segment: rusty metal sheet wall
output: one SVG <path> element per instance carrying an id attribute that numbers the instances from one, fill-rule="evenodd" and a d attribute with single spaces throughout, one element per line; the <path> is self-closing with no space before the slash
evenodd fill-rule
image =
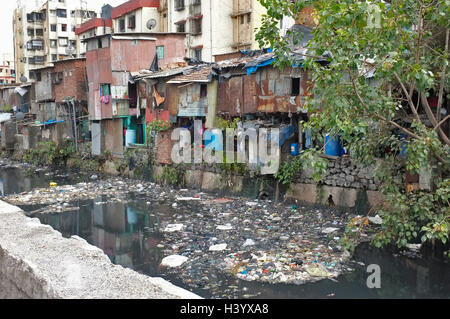
<path id="1" fill-rule="evenodd" d="M 178 112 L 178 100 L 179 102 L 178 95 L 178 89 L 177 85 L 167 84 L 166 85 L 166 99 L 165 104 L 167 109 L 168 109 L 171 116 L 177 116 Z"/>
<path id="2" fill-rule="evenodd" d="M 307 72 L 303 70 L 296 72 L 296 77 L 300 76 L 300 95 L 292 97 L 291 95 L 292 77 L 291 79 L 292 69 L 288 68 L 281 70 L 271 67 L 259 69 L 257 73 L 249 76 L 240 76 L 232 78 L 219 84 L 219 95 L 218 112 L 232 116 L 260 112 L 265 112 L 269 113 L 280 112 L 286 113 L 290 111 L 297 112 L 304 106 L 304 97 L 310 92 L 309 77 Z"/>

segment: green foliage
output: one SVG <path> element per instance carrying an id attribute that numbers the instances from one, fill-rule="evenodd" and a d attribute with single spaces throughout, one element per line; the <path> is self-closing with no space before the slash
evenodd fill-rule
<path id="1" fill-rule="evenodd" d="M 180 170 L 175 167 L 168 166 L 164 166 L 162 174 L 158 175 L 156 178 L 157 181 L 168 185 L 177 186 L 182 184 L 183 180 L 183 174 Z"/>
<path id="2" fill-rule="evenodd" d="M 173 125 L 169 122 L 171 121 L 165 121 L 156 119 L 149 123 L 148 122 L 146 127 L 147 131 L 157 131 L 157 132 L 161 131 L 165 131 L 171 128 L 172 126 Z"/>
<path id="3" fill-rule="evenodd" d="M 313 173 L 312 177 L 316 182 L 320 182 L 323 176 L 326 171 L 328 162 L 327 160 L 319 156 L 319 152 L 315 149 L 310 149 L 295 157 L 288 161 L 283 162 L 283 163 L 278 171 L 274 176 L 283 184 L 287 184 L 291 183 L 294 177 L 301 172 L 302 169 L 312 169 Z"/>
<path id="4" fill-rule="evenodd" d="M 35 165 L 54 165 L 63 164 L 70 157 L 76 154 L 76 147 L 74 143 L 70 141 L 66 141 L 58 146 L 52 141 L 47 142 L 39 142 L 37 149 L 28 150 L 24 155 L 24 161 L 31 163 Z"/>
<path id="5" fill-rule="evenodd" d="M 448 241 L 450 212 L 448 199 L 450 168 L 450 141 L 448 135 L 436 125 L 442 118 L 437 108 L 427 108 L 427 98 L 432 90 L 444 100 L 450 89 L 450 79 L 448 75 L 449 54 L 448 50 L 450 1 L 412 0 L 385 1 L 323 0 L 299 0 L 295 2 L 284 0 L 259 0 L 269 10 L 257 35 L 261 47 L 271 47 L 277 56 L 276 65 L 282 68 L 291 66 L 295 61 L 289 36 L 294 44 L 300 43 L 300 34 L 294 30 L 288 32 L 288 37 L 281 37 L 279 28 L 280 22 L 285 15 L 298 20 L 301 9 L 312 5 L 314 9 L 313 19 L 318 25 L 313 31 L 313 38 L 307 45 L 308 52 L 302 65 L 308 69 L 314 88 L 305 103 L 310 115 L 309 125 L 316 130 L 340 135 L 348 144 L 352 157 L 365 166 L 377 164 L 376 175 L 381 182 L 386 201 L 374 210 L 383 218 L 383 224 L 373 243 L 378 246 L 389 244 L 403 246 L 417 238 L 423 241 L 434 239 L 444 242 Z M 408 191 L 396 177 L 403 168 L 413 173 L 418 173 L 422 167 L 434 171 L 432 191 Z M 300 159 L 283 165 L 277 177 L 287 183 L 302 166 Z M 367 224 L 364 219 L 349 222 L 348 242 L 349 246 Z M 419 95 L 419 99 L 407 99 L 413 91 Z M 317 56 L 326 57 L 326 63 L 317 63 Z M 374 71 L 374 78 L 366 79 L 368 70 Z M 407 157 L 398 156 L 402 148 L 406 148 Z M 424 113 L 420 118 L 416 112 Z"/>
<path id="6" fill-rule="evenodd" d="M 216 165 L 214 166 L 219 168 L 222 172 L 223 177 L 228 177 L 231 175 L 244 175 L 248 173 L 247 164 L 245 163 L 238 163 L 235 161 L 230 159 L 231 164 L 227 162 L 227 153 L 222 151 L 216 151 L 216 154 L 218 154 L 223 157 L 222 158 L 222 163 L 217 163 L 213 165 Z M 235 156 L 236 155 L 233 155 L 233 160 Z"/>
<path id="7" fill-rule="evenodd" d="M 216 122 L 217 128 L 219 128 L 223 129 L 230 128 L 237 129 L 238 125 L 237 124 L 242 121 L 241 120 L 240 118 L 235 118 L 231 120 L 229 120 L 219 117 L 216 118 Z"/>
<path id="8" fill-rule="evenodd" d="M 156 119 L 151 122 L 146 124 L 146 135 L 147 145 L 151 144 L 153 141 L 153 135 L 158 132 L 163 131 L 169 130 L 172 126 L 172 123 L 169 121 L 165 121 Z"/>

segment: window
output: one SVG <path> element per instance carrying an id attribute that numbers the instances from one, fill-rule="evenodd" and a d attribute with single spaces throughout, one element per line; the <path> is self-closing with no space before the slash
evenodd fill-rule
<path id="1" fill-rule="evenodd" d="M 56 32 L 57 30 L 57 25 L 55 24 L 51 24 L 50 27 L 51 32 Z"/>
<path id="2" fill-rule="evenodd" d="M 185 23 L 179 23 L 181 24 L 177 24 L 176 29 L 177 27 L 177 32 L 184 33 L 185 31 Z"/>
<path id="3" fill-rule="evenodd" d="M 58 38 L 59 42 L 59 46 L 68 46 L 68 38 Z"/>
<path id="4" fill-rule="evenodd" d="M 128 19 L 128 28 L 131 29 L 135 29 L 136 25 L 136 17 L 133 15 L 134 16 L 130 16 Z"/>
<path id="5" fill-rule="evenodd" d="M 33 56 L 35 57 L 30 57 L 29 60 L 29 64 L 44 64 L 44 56 Z"/>
<path id="6" fill-rule="evenodd" d="M 191 33 L 194 35 L 198 35 L 202 33 L 202 19 L 196 19 L 191 21 Z"/>
<path id="7" fill-rule="evenodd" d="M 164 59 L 164 46 L 157 46 L 156 49 L 158 59 L 160 60 Z"/>
<path id="8" fill-rule="evenodd" d="M 66 18 L 67 16 L 67 10 L 65 9 L 57 9 L 56 11 L 56 15 L 61 18 Z"/>
<path id="9" fill-rule="evenodd" d="M 200 91 L 200 97 L 203 98 L 207 97 L 207 85 L 205 84 L 201 84 Z"/>
<path id="10" fill-rule="evenodd" d="M 51 57 L 52 57 L 52 61 L 57 61 L 57 54 L 52 54 Z"/>
<path id="11" fill-rule="evenodd" d="M 247 16 L 247 23 L 250 23 L 251 21 L 251 13 L 248 13 Z"/>
<path id="12" fill-rule="evenodd" d="M 45 19 L 45 13 L 39 12 L 34 12 L 27 14 L 27 21 L 29 22 L 44 21 Z"/>
<path id="13" fill-rule="evenodd" d="M 245 19 L 244 15 L 241 15 L 240 18 L 241 21 L 239 22 L 242 24 L 244 24 Z"/>
<path id="14" fill-rule="evenodd" d="M 36 81 L 39 82 L 41 81 L 41 72 L 37 72 L 35 73 L 36 77 Z"/>
<path id="15" fill-rule="evenodd" d="M 71 17 L 75 17 L 75 12 L 76 14 L 75 10 L 71 10 Z"/>
<path id="16" fill-rule="evenodd" d="M 175 0 L 175 10 L 178 11 L 184 10 L 185 7 L 184 0 Z"/>
<path id="17" fill-rule="evenodd" d="M 53 48 L 57 47 L 57 40 L 50 40 L 50 46 Z"/>
<path id="18" fill-rule="evenodd" d="M 51 74 L 51 80 L 52 84 L 58 84 L 62 82 L 63 80 L 63 74 L 64 73 L 60 72 L 55 73 L 57 72 Z"/>
<path id="19" fill-rule="evenodd" d="M 43 36 L 43 29 L 36 29 L 36 35 L 39 36 Z"/>
<path id="20" fill-rule="evenodd" d="M 125 19 L 120 19 L 119 22 L 119 32 L 125 32 Z"/>
<path id="21" fill-rule="evenodd" d="M 291 96 L 298 96 L 300 93 L 300 78 L 292 78 Z"/>
<path id="22" fill-rule="evenodd" d="M 102 40 L 100 37 L 98 40 L 98 49 L 100 49 L 104 46 L 102 44 Z"/>
<path id="23" fill-rule="evenodd" d="M 42 40 L 34 40 L 27 42 L 27 50 L 42 50 L 44 44 Z"/>
<path id="24" fill-rule="evenodd" d="M 27 32 L 28 36 L 34 36 L 34 29 L 27 29 Z"/>
<path id="25" fill-rule="evenodd" d="M 75 40 L 71 40 L 70 42 L 70 46 L 74 48 L 78 47 L 77 46 L 77 42 Z"/>
<path id="26" fill-rule="evenodd" d="M 201 49 L 198 49 L 194 50 L 194 56 L 196 60 L 201 61 L 202 61 L 202 51 Z"/>
<path id="27" fill-rule="evenodd" d="M 67 32 L 67 24 L 61 24 L 61 31 L 63 32 Z"/>
<path id="28" fill-rule="evenodd" d="M 110 95 L 110 84 L 100 84 L 100 96 L 105 96 Z"/>

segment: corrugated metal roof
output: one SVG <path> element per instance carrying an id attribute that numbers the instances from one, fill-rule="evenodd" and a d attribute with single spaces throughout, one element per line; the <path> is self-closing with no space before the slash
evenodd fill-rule
<path id="1" fill-rule="evenodd" d="M 145 73 L 141 73 L 133 78 L 135 79 L 133 80 L 149 79 L 162 78 L 174 76 L 183 73 L 187 72 L 195 67 L 191 66 L 185 66 L 187 67 L 182 67 L 165 70 L 153 72 Z"/>
<path id="2" fill-rule="evenodd" d="M 185 74 L 178 76 L 167 82 L 167 83 L 171 84 L 185 83 L 196 82 L 200 82 L 207 83 L 212 81 L 212 78 L 215 73 L 212 66 L 210 65 L 200 65 L 192 68 L 192 70 Z"/>

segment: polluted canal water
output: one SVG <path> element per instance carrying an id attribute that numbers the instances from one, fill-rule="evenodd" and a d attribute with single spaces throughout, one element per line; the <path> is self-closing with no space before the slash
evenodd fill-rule
<path id="1" fill-rule="evenodd" d="M 205 298 L 435 298 L 450 298 L 450 264 L 431 258 L 421 258 L 420 254 L 413 255 L 377 249 L 363 243 L 359 246 L 351 260 L 339 262 L 337 253 L 333 254 L 334 247 L 326 257 L 320 247 L 310 250 L 317 253 L 307 258 L 308 253 L 303 253 L 302 259 L 292 255 L 290 260 L 283 264 L 287 253 L 277 247 L 293 245 L 310 245 L 305 233 L 283 224 L 279 219 L 285 218 L 280 207 L 279 214 L 270 214 L 253 217 L 251 224 L 258 224 L 258 227 L 245 226 L 244 220 L 237 220 L 215 216 L 240 210 L 248 214 L 256 207 L 274 209 L 268 204 L 252 200 L 220 199 L 220 205 L 205 205 L 205 201 L 188 192 L 184 198 L 180 197 L 175 201 L 169 197 L 156 200 L 138 192 L 131 192 L 113 200 L 106 195 L 91 199 L 75 199 L 68 204 L 67 210 L 57 212 L 47 204 L 33 203 L 29 205 L 18 205 L 31 217 L 35 218 L 59 231 L 66 237 L 77 235 L 103 250 L 114 263 L 150 276 L 162 277 Z M 292 216 L 305 219 L 318 229 L 318 237 L 309 240 L 330 245 L 335 242 L 333 237 L 342 236 L 343 225 L 338 215 L 331 221 L 321 224 L 309 214 L 332 214 L 324 210 L 305 209 L 304 217 L 299 217 L 297 212 L 291 212 Z M 290 280 L 279 278 L 290 272 L 280 270 L 287 263 L 290 267 L 306 269 L 315 263 L 322 263 L 314 270 L 332 273 L 337 269 L 341 270 L 337 276 L 318 277 L 314 280 L 301 277 Z M 368 276 L 367 267 L 372 263 L 381 267 L 381 289 L 368 289 L 366 282 Z M 24 177 L 14 169 L 1 170 L 2 185 L 9 185 L 12 181 L 21 184 Z M 4 195 L 27 191 L 44 185 L 35 184 L 25 189 L 19 188 Z M 249 274 L 261 274 L 259 279 L 272 277 L 272 281 L 248 280 Z M 80 182 L 70 177 L 62 177 L 60 184 L 71 184 Z M 302 241 L 291 240 L 295 236 L 303 237 Z M 200 194 L 211 201 L 214 197 Z M 278 240 L 268 236 L 275 233 Z M 271 221 L 270 225 L 265 224 L 267 218 Z M 261 251 L 267 252 L 267 256 L 262 256 Z M 269 252 L 277 257 L 271 259 Z M 218 207 L 224 207 L 218 211 L 214 211 Z M 274 273 L 265 274 L 265 270 Z M 264 236 L 270 239 L 264 241 Z"/>

